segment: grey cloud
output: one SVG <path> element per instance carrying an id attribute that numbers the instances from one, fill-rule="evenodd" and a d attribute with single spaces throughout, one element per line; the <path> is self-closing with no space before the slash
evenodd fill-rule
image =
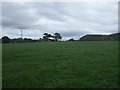
<path id="1" fill-rule="evenodd" d="M 33 16 L 29 15 L 29 8 L 23 5 L 19 5 L 19 3 L 3 3 L 2 6 L 3 4 L 2 12 L 3 18 L 2 23 L 3 27 L 7 27 L 20 28 L 22 27 L 27 28 L 31 28 L 32 22 L 36 20 L 35 15 L 33 19 Z"/>
<path id="2" fill-rule="evenodd" d="M 42 3 L 44 2 L 35 3 L 37 2 L 21 3 L 13 3 L 5 2 L 7 3 L 2 3 L 2 14 L 3 18 L 2 19 L 3 31 L 6 35 L 7 32 L 9 32 L 8 36 L 9 34 L 12 38 L 12 36 L 14 32 L 11 32 L 12 33 L 11 36 L 9 31 L 7 31 L 11 29 L 14 30 L 18 30 L 22 28 L 26 28 L 24 29 L 28 32 L 26 33 L 31 33 L 34 35 L 36 35 L 35 37 L 39 37 L 39 34 L 38 36 L 34 33 L 37 33 L 33 31 L 38 30 L 39 30 L 40 36 L 42 36 L 41 32 L 42 33 L 46 32 L 51 33 L 58 32 L 62 34 L 64 38 L 65 37 L 79 37 L 85 34 L 93 33 L 101 33 L 105 34 L 110 33 L 117 32 L 117 19 L 118 21 L 117 14 L 117 3 L 111 3 L 107 2 L 101 3 L 95 2 L 97 3 L 89 2 L 91 3 L 81 2 L 57 2 L 50 2 Z"/>

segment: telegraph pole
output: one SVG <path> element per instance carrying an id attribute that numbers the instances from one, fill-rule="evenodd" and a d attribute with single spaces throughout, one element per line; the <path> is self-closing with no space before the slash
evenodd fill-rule
<path id="1" fill-rule="evenodd" d="M 21 32 L 21 40 L 22 38 L 23 35 L 22 34 L 22 29 Z"/>

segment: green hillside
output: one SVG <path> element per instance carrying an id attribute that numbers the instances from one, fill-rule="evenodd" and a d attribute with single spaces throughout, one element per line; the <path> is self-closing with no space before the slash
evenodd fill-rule
<path id="1" fill-rule="evenodd" d="M 93 34 L 89 35 L 86 35 L 80 38 L 80 41 L 115 41 L 113 40 L 117 41 L 115 40 L 120 40 L 120 33 L 113 33 L 115 34 L 105 35 L 91 35 Z"/>
<path id="2" fill-rule="evenodd" d="M 120 40 L 120 33 L 116 33 L 108 35 L 111 36 L 113 38 L 115 39 L 113 40 Z"/>

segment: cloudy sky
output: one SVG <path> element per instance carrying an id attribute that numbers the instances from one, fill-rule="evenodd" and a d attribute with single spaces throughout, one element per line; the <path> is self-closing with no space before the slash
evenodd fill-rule
<path id="1" fill-rule="evenodd" d="M 25 2 L 3 2 L 2 5 L 2 35 L 4 36 L 8 36 L 11 38 L 16 38 L 20 37 L 20 31 L 22 28 L 23 32 L 23 38 L 28 38 L 37 39 L 43 36 L 43 33 L 47 32 L 48 33 L 54 34 L 56 32 L 60 33 L 63 38 L 63 40 L 66 40 L 70 38 L 78 39 L 82 36 L 88 34 L 109 34 L 118 32 L 118 3 L 116 2 L 70 2 Z"/>

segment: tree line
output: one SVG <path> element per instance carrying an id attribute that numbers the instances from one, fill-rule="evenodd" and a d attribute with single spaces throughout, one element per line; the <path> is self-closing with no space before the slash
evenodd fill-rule
<path id="1" fill-rule="evenodd" d="M 60 34 L 61 33 L 54 33 L 53 35 L 48 33 L 44 33 L 42 38 L 40 38 L 36 40 L 34 40 L 30 38 L 19 38 L 11 39 L 7 36 L 3 36 L 2 39 L 2 43 L 24 43 L 39 42 L 44 42 L 53 41 L 54 42 L 61 41 L 62 37 Z M 105 35 L 86 35 L 82 37 L 78 40 L 76 40 L 72 38 L 68 40 L 65 41 L 116 41 L 120 40 L 120 33 L 113 33 L 115 34 Z"/>
<path id="2" fill-rule="evenodd" d="M 44 33 L 43 36 L 44 34 L 43 38 L 40 38 L 40 40 L 47 41 L 57 41 L 62 39 L 62 36 L 58 33 L 54 33 L 54 35 L 52 35 L 48 33 Z M 50 39 L 51 38 L 53 39 Z"/>
<path id="3" fill-rule="evenodd" d="M 36 40 L 34 40 L 30 38 L 17 38 L 11 39 L 7 36 L 3 36 L 2 39 L 2 43 L 24 43 L 37 42 L 42 42 L 55 41 L 60 41 L 62 39 L 62 35 L 61 37 L 60 33 L 54 33 L 53 35 L 48 33 L 44 33 L 42 38 L 40 38 Z"/>

